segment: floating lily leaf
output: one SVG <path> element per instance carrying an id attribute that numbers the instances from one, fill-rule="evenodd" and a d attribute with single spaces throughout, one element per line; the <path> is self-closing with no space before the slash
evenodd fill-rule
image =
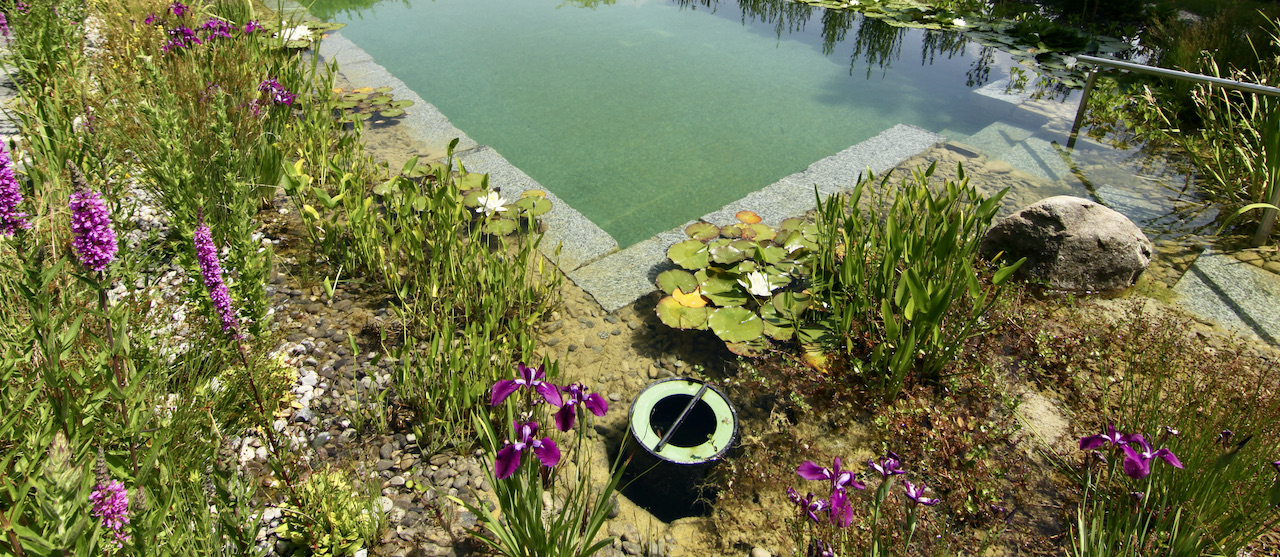
<path id="1" fill-rule="evenodd" d="M 344 28 L 347 24 L 336 22 L 308 22 L 307 25 L 310 29 L 318 31 L 335 31 Z"/>
<path id="2" fill-rule="evenodd" d="M 798 229 L 804 225 L 803 219 L 793 217 L 783 220 L 780 224 L 778 228 L 779 231 L 788 230 L 794 230 Z"/>
<path id="3" fill-rule="evenodd" d="M 390 86 L 384 86 L 374 89 L 375 92 L 380 93 L 388 93 L 392 91 L 394 89 Z"/>
<path id="4" fill-rule="evenodd" d="M 702 242 L 690 239 L 673 245 L 668 250 L 667 255 L 673 262 L 685 269 L 698 269 L 705 268 L 709 262 L 709 249 L 708 245 Z"/>
<path id="5" fill-rule="evenodd" d="M 292 40 L 285 42 L 285 46 L 289 48 L 295 49 L 299 49 L 308 48 L 311 44 L 311 40 L 301 39 L 296 40 Z"/>
<path id="6" fill-rule="evenodd" d="M 760 307 L 760 315 L 764 324 L 763 334 L 779 341 L 785 341 L 790 339 L 794 334 L 794 320 L 788 319 L 779 314 L 773 306 L 767 304 Z"/>
<path id="7" fill-rule="evenodd" d="M 787 250 L 781 247 L 770 244 L 762 243 L 756 246 L 757 259 L 766 264 L 775 264 L 782 261 L 788 254 Z"/>
<path id="8" fill-rule="evenodd" d="M 469 208 L 475 208 L 481 206 L 480 198 L 488 194 L 487 192 L 477 189 L 473 189 L 464 193 L 462 201 L 463 205 Z"/>
<path id="9" fill-rule="evenodd" d="M 379 111 L 379 115 L 386 118 L 392 118 L 400 116 L 404 114 L 404 110 L 400 109 L 388 109 L 388 110 Z"/>
<path id="10" fill-rule="evenodd" d="M 725 265 L 735 263 L 746 258 L 746 252 L 730 244 L 725 244 L 712 248 L 710 251 L 712 260 L 716 263 Z"/>
<path id="11" fill-rule="evenodd" d="M 671 297 L 673 298 L 683 306 L 691 308 L 699 308 L 707 306 L 708 300 L 701 295 L 701 291 L 699 287 L 695 286 L 691 292 L 687 294 L 682 289 L 678 288 L 672 292 Z"/>
<path id="12" fill-rule="evenodd" d="M 686 292 L 691 292 L 698 288 L 698 281 L 692 274 L 687 271 L 676 269 L 670 269 L 658 275 L 657 280 L 657 285 L 661 290 L 669 295 L 673 293 L 677 288 Z"/>
<path id="13" fill-rule="evenodd" d="M 707 241 L 716 238 L 720 233 L 720 228 L 713 224 L 704 222 L 697 222 L 686 227 L 685 232 L 690 238 L 702 241 Z"/>
<path id="14" fill-rule="evenodd" d="M 670 327 L 678 329 L 705 329 L 711 312 L 709 307 L 692 308 L 681 305 L 674 297 L 666 296 L 659 301 L 656 308 L 656 314 L 663 323 Z"/>
<path id="15" fill-rule="evenodd" d="M 755 223 L 748 226 L 754 233 L 754 239 L 758 241 L 768 241 L 774 239 L 776 236 L 776 232 L 771 228 L 766 225 L 759 223 Z"/>
<path id="16" fill-rule="evenodd" d="M 744 343 L 759 339 L 763 333 L 764 327 L 764 322 L 755 312 L 739 307 L 721 307 L 713 312 L 709 319 L 709 324 L 713 332 L 724 341 L 731 343 Z"/>
<path id="17" fill-rule="evenodd" d="M 764 268 L 764 273 L 772 289 L 782 288 L 791 284 L 791 278 L 782 271 L 776 267 L 771 266 Z"/>
<path id="18" fill-rule="evenodd" d="M 744 357 L 748 357 L 755 358 L 764 356 L 767 352 L 768 348 L 768 344 L 762 339 L 756 339 L 755 341 L 740 343 L 726 343 L 726 347 L 735 354 Z"/>
<path id="19" fill-rule="evenodd" d="M 393 100 L 389 105 L 390 107 L 403 109 L 412 106 L 415 102 L 411 100 Z"/>
<path id="20" fill-rule="evenodd" d="M 703 295 L 719 306 L 725 307 L 732 306 L 740 306 L 746 303 L 749 296 L 739 283 L 741 276 L 734 273 L 719 271 L 713 268 L 707 270 L 704 274 L 706 278 L 701 281 L 700 285 Z"/>
<path id="21" fill-rule="evenodd" d="M 337 109 L 344 110 L 350 109 L 356 107 L 358 103 L 351 101 L 342 101 L 334 103 L 333 107 Z"/>
<path id="22" fill-rule="evenodd" d="M 801 292 L 783 291 L 773 296 L 772 301 L 772 305 L 780 316 L 790 319 L 795 320 L 809 307 L 812 301 L 812 296 Z"/>
<path id="23" fill-rule="evenodd" d="M 456 183 L 460 191 L 461 190 L 470 190 L 480 188 L 484 188 L 487 180 L 487 175 L 480 173 L 468 173 L 458 177 Z"/>
<path id="24" fill-rule="evenodd" d="M 749 259 L 741 262 L 731 270 L 741 275 L 744 275 L 759 269 L 759 265 L 754 261 Z"/>
<path id="25" fill-rule="evenodd" d="M 745 224 L 753 224 L 761 222 L 762 218 L 754 212 L 747 210 L 743 210 L 735 214 L 735 217 L 741 222 Z"/>
<path id="26" fill-rule="evenodd" d="M 384 105 L 388 104 L 392 101 L 392 97 L 385 95 L 378 95 L 368 99 L 368 102 L 373 105 Z"/>
<path id="27" fill-rule="evenodd" d="M 358 113 L 351 113 L 349 117 L 360 120 L 368 120 L 372 115 L 368 113 L 362 113 L 356 112 Z"/>
<path id="28" fill-rule="evenodd" d="M 503 236 L 511 234 L 517 229 L 517 225 L 513 220 L 505 218 L 491 218 L 483 225 L 483 231 L 488 234 Z"/>
<path id="29" fill-rule="evenodd" d="M 552 207 L 552 203 L 543 197 L 523 197 L 514 203 L 515 206 L 523 209 L 528 212 L 532 217 L 540 216 L 550 211 Z"/>
<path id="30" fill-rule="evenodd" d="M 739 225 L 735 224 L 736 225 L 728 225 L 721 228 L 720 233 L 724 238 L 741 238 L 743 229 Z"/>
<path id="31" fill-rule="evenodd" d="M 346 101 L 350 101 L 355 102 L 366 100 L 369 96 L 367 94 L 359 92 L 350 92 L 342 95 L 342 99 Z"/>

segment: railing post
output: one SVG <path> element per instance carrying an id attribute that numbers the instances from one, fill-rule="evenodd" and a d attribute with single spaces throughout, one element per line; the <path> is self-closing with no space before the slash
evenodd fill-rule
<path id="1" fill-rule="evenodd" d="M 1075 145 L 1081 125 L 1083 121 L 1087 106 L 1088 101 L 1093 88 L 1099 71 L 1095 66 L 1089 73 L 1087 79 L 1082 95 L 1079 107 L 1073 123 L 1067 145 L 1067 149 L 1073 149 Z"/>

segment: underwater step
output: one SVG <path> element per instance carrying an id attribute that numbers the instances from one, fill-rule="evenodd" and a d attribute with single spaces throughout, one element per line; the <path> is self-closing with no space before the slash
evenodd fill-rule
<path id="1" fill-rule="evenodd" d="M 1273 345 L 1280 344 L 1280 308 L 1274 302 L 1280 295 L 1280 277 L 1230 255 L 1206 250 L 1184 274 L 1173 289 L 1179 296 L 1179 303 L 1191 313 L 1247 335 L 1252 334 Z"/>

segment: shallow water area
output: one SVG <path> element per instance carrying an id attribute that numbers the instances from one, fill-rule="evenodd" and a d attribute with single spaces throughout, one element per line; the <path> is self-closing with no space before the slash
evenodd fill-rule
<path id="1" fill-rule="evenodd" d="M 977 133 L 1008 106 L 972 92 L 984 82 L 973 80 L 975 68 L 1008 65 L 1003 53 L 979 56 L 980 46 L 962 41 L 959 33 L 899 29 L 849 13 L 828 12 L 793 3 L 687 5 L 639 0 L 590 4 L 544 0 L 516 3 L 493 0 L 442 0 L 412 4 L 383 3 L 363 10 L 312 9 L 348 25 L 341 32 L 447 116 L 478 143 L 488 145 L 609 233 L 622 248 L 698 217 L 902 122 L 928 129 Z"/>

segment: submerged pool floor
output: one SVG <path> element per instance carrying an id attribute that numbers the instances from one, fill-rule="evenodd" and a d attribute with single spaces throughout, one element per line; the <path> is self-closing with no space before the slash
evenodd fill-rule
<path id="1" fill-rule="evenodd" d="M 850 66 L 857 45 L 853 39 L 835 45 L 825 54 L 820 33 L 801 29 L 779 35 L 772 23 L 753 22 L 734 6 L 692 9 L 667 1 L 625 0 L 591 9 L 560 0 L 438 0 L 408 4 L 386 3 L 333 18 L 349 25 L 341 33 L 438 109 L 477 143 L 489 146 L 608 233 L 623 248 L 713 211 L 902 122 L 930 130 L 979 130 L 994 120 L 984 110 L 986 98 L 973 93 L 965 78 L 973 63 L 965 49 L 923 65 L 913 53 L 921 51 L 925 33 L 913 31 L 899 37 L 898 50 L 909 53 L 887 72 Z M 808 24 L 820 29 L 816 16 Z"/>

